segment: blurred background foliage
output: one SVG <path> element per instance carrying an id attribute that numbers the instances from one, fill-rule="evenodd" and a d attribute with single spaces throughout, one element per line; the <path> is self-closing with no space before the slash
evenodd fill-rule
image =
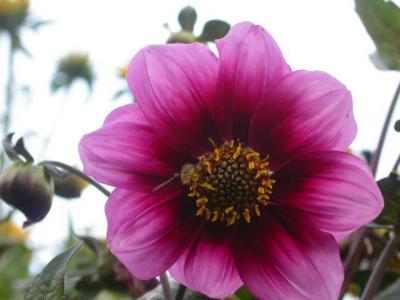
<path id="1" fill-rule="evenodd" d="M 95 61 L 92 61 L 90 53 L 69 49 L 60 54 L 58 63 L 54 66 L 54 74 L 49 84 L 53 95 L 62 90 L 64 97 L 55 115 L 53 124 L 40 142 L 42 150 L 35 161 L 20 139 L 14 144 L 10 135 L 3 143 L 5 150 L 1 157 L 0 195 L 9 206 L 0 203 L 0 300 L 17 299 L 82 299 L 111 300 L 136 299 L 163 299 L 161 288 L 157 279 L 143 281 L 133 277 L 125 268 L 107 249 L 105 241 L 88 235 L 77 235 L 70 221 L 69 235 L 59 249 L 59 254 L 40 272 L 31 272 L 35 252 L 40 251 L 29 244 L 28 232 L 16 224 L 12 214 L 18 210 L 24 213 L 30 225 L 42 219 L 32 219 L 32 211 L 40 210 L 44 219 L 51 208 L 53 199 L 76 200 L 88 185 L 87 178 L 81 178 L 79 169 L 46 161 L 46 151 L 55 136 L 62 115 L 69 97 L 69 91 L 74 82 L 83 82 L 90 96 L 96 87 Z M 400 217 L 400 177 L 397 164 L 389 174 L 378 182 L 385 199 L 385 209 L 373 224 L 367 228 L 360 249 L 358 267 L 345 289 L 348 298 L 361 296 L 371 274 L 387 244 L 398 234 Z M 375 0 L 355 0 L 356 11 L 376 47 L 376 51 L 369 58 L 379 70 L 400 71 L 400 9 L 393 1 Z M 30 12 L 30 2 L 26 0 L 0 0 L 0 37 L 9 38 L 8 65 L 0 64 L 0 72 L 7 74 L 7 87 L 5 91 L 5 109 L 2 121 L 4 138 L 11 126 L 15 102 L 16 79 L 14 73 L 15 53 L 20 52 L 30 56 L 29 50 L 22 41 L 22 33 L 26 30 L 37 30 L 44 25 L 51 26 L 51 22 L 34 18 Z M 213 41 L 224 36 L 230 28 L 230 24 L 222 20 L 212 19 L 205 22 L 199 34 L 195 34 L 197 15 L 195 8 L 187 6 L 178 12 L 177 19 L 181 29 L 173 32 L 167 22 L 163 25 L 170 33 L 165 43 L 189 43 L 198 42 L 212 46 Z M 399 245 L 395 246 L 396 251 L 389 258 L 376 299 L 381 300 L 400 299 L 400 258 Z M 116 77 L 121 78 L 121 88 L 114 92 L 114 100 L 128 93 L 125 81 L 127 66 L 116 68 Z M 27 181 L 34 182 L 33 186 L 44 185 L 46 192 L 36 189 L 25 196 L 11 191 L 20 189 L 27 192 L 26 185 Z M 355 237 L 351 236 L 341 244 L 343 262 L 348 257 Z M 243 287 L 228 299 L 250 300 L 255 298 Z M 17 177 L 28 169 L 43 172 L 45 176 L 36 182 L 29 173 L 27 177 Z M 358 153 L 368 164 L 372 164 L 373 151 L 366 149 Z M 184 299 L 207 299 L 207 298 L 187 290 Z M 177 283 L 172 282 L 174 292 L 178 289 Z M 7 172 L 11 167 L 14 173 Z M 28 199 L 21 204 L 21 199 Z"/>

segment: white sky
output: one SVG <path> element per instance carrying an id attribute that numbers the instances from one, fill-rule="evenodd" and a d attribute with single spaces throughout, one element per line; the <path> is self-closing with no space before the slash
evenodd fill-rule
<path id="1" fill-rule="evenodd" d="M 355 115 L 358 125 L 358 135 L 352 147 L 356 150 L 375 148 L 385 115 L 399 78 L 397 72 L 377 71 L 367 57 L 375 48 L 354 10 L 354 2 L 347 0 L 299 0 L 262 1 L 248 0 L 244 1 L 210 0 L 186 1 L 84 0 L 32 0 L 32 16 L 54 21 L 52 25 L 42 28 L 39 33 L 25 32 L 22 37 L 34 60 L 18 55 L 16 75 L 19 85 L 30 85 L 32 93 L 29 100 L 20 92 L 12 129 L 20 134 L 37 131 L 43 137 L 52 125 L 58 108 L 66 96 L 68 101 L 57 129 L 57 135 L 47 152 L 46 159 L 55 159 L 74 165 L 80 165 L 77 149 L 78 141 L 82 135 L 99 127 L 108 113 L 114 108 L 129 101 L 128 97 L 111 102 L 112 95 L 125 84 L 115 76 L 117 67 L 125 65 L 139 49 L 149 44 L 162 43 L 170 36 L 161 24 L 168 22 L 173 30 L 179 29 L 176 19 L 179 10 L 189 4 L 197 8 L 198 20 L 195 32 L 199 33 L 205 21 L 216 17 L 233 24 L 243 21 L 251 21 L 265 27 L 275 37 L 292 69 L 323 70 L 333 75 L 346 84 L 353 94 Z M 104 236 L 106 227 L 103 209 L 105 197 L 93 188 L 88 188 L 81 199 L 68 202 L 55 199 L 52 210 L 45 221 L 30 228 L 32 244 L 36 246 L 57 249 L 67 229 L 67 214 L 71 214 L 78 234 L 87 230 L 99 236 Z M 52 97 L 48 88 L 58 58 L 73 50 L 89 51 L 97 76 L 93 95 L 88 99 L 84 84 L 75 84 L 68 94 L 61 92 Z M 399 136 L 392 130 L 389 136 L 379 174 L 383 176 L 389 171 L 400 150 Z M 0 86 L 4 87 L 6 64 L 6 38 L 0 36 Z M 27 143 L 35 156 L 40 152 L 40 138 L 32 136 Z M 52 254 L 44 250 L 38 260 L 44 262 L 51 258 Z M 22 223 L 23 217 L 18 215 L 17 220 Z M 399 118 L 400 107 L 394 115 Z"/>

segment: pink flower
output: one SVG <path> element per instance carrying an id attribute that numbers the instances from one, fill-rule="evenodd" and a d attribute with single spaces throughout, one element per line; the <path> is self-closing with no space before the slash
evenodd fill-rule
<path id="1" fill-rule="evenodd" d="M 116 187 L 106 206 L 108 225 L 108 244 L 113 254 L 139 279 L 149 279 L 167 270 L 179 282 L 210 297 L 220 298 L 233 293 L 244 283 L 260 299 L 337 299 L 344 276 L 337 243 L 356 229 L 374 219 L 383 207 L 382 197 L 367 167 L 361 160 L 345 151 L 357 132 L 353 117 L 351 95 L 345 86 L 324 72 L 291 71 L 274 40 L 263 28 L 246 22 L 233 27 L 225 38 L 217 41 L 218 58 L 203 44 L 150 46 L 142 50 L 133 58 L 128 71 L 128 83 L 138 102 L 118 108 L 109 115 L 100 129 L 83 137 L 79 148 L 86 172 L 101 182 Z M 176 173 L 182 176 L 158 188 Z"/>

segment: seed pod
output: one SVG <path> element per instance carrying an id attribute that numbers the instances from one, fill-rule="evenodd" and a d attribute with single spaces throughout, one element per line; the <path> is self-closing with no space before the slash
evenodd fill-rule
<path id="1" fill-rule="evenodd" d="M 0 197 L 8 204 L 21 211 L 26 216 L 27 220 L 24 224 L 24 227 L 28 226 L 33 223 L 40 221 L 46 216 L 50 209 L 52 204 L 53 190 L 53 181 L 43 166 L 36 166 L 30 163 L 25 163 L 20 161 L 16 161 L 3 172 L 0 177 Z"/>

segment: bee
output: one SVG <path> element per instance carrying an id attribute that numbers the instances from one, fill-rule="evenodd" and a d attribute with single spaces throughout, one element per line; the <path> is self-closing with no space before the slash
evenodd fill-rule
<path id="1" fill-rule="evenodd" d="M 195 166 L 192 164 L 187 163 L 183 165 L 180 172 L 179 173 L 175 173 L 172 177 L 163 182 L 152 190 L 152 192 L 153 192 L 157 191 L 173 181 L 179 177 L 181 182 L 184 186 L 190 185 L 194 171 L 195 171 Z"/>

